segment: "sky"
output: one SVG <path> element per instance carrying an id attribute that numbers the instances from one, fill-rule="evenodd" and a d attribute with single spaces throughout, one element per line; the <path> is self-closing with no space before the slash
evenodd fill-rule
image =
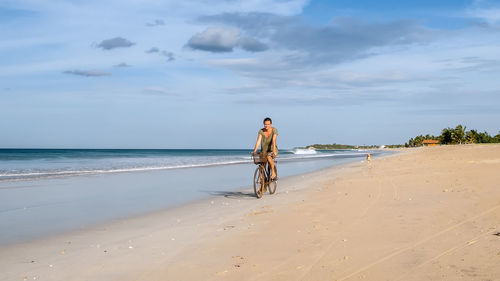
<path id="1" fill-rule="evenodd" d="M 439 135 L 442 129 L 459 125 L 496 135 L 500 129 L 500 1 L 482 0 L 399 1 L 345 0 L 186 0 L 0 0 L 0 147 L 7 148 L 252 148 L 264 118 L 269 116 L 278 130 L 278 147 L 289 148 L 317 143 L 364 144 L 403 144 L 418 134 Z"/>

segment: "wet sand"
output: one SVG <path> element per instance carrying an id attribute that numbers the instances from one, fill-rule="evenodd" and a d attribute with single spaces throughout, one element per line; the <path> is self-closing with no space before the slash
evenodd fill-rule
<path id="1" fill-rule="evenodd" d="M 174 169 L 94 174 L 64 177 L 51 177 L 28 180 L 4 181 L 0 180 L 0 238 L 0 248 L 6 245 L 44 238 L 53 235 L 86 228 L 98 224 L 103 224 L 116 220 L 168 209 L 229 192 L 242 190 L 251 184 L 255 165 L 249 162 L 245 164 L 221 165 L 183 169 Z M 313 157 L 299 161 L 279 161 L 279 175 L 284 178 L 294 175 L 318 170 L 345 163 L 358 162 L 365 157 L 363 152 L 346 152 L 327 157 Z M 378 151 L 376 157 L 388 152 Z"/>
<path id="2" fill-rule="evenodd" d="M 280 180 L 277 193 L 256 200 L 251 190 L 221 192 L 217 197 L 176 208 L 128 219 L 121 220 L 80 231 L 0 248 L 0 280 L 498 280 L 500 272 L 500 145 L 463 145 L 410 149 L 398 154 L 366 162 L 359 162 Z"/>

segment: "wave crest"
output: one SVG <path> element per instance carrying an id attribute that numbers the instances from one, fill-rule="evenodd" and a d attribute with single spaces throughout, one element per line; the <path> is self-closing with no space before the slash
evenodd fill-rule
<path id="1" fill-rule="evenodd" d="M 315 149 L 309 148 L 307 149 L 294 149 L 293 153 L 295 154 L 304 155 L 317 154 L 317 151 Z"/>

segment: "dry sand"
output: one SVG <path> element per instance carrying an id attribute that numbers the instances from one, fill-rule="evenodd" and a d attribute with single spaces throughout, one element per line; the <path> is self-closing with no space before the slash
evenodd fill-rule
<path id="1" fill-rule="evenodd" d="M 391 156 L 366 162 L 352 164 L 280 180 L 277 195 L 265 195 L 260 201 L 251 196 L 250 190 L 222 194 L 218 197 L 174 209 L 111 223 L 86 230 L 7 247 L 0 248 L 0 280 L 500 280 L 500 145 L 463 145 L 413 149 Z"/>

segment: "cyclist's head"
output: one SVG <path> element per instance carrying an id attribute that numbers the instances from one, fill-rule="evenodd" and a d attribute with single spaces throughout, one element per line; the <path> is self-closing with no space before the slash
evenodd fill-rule
<path id="1" fill-rule="evenodd" d="M 272 119 L 268 117 L 266 117 L 263 121 L 264 125 L 266 122 L 267 121 L 269 121 L 271 125 L 272 123 Z"/>

